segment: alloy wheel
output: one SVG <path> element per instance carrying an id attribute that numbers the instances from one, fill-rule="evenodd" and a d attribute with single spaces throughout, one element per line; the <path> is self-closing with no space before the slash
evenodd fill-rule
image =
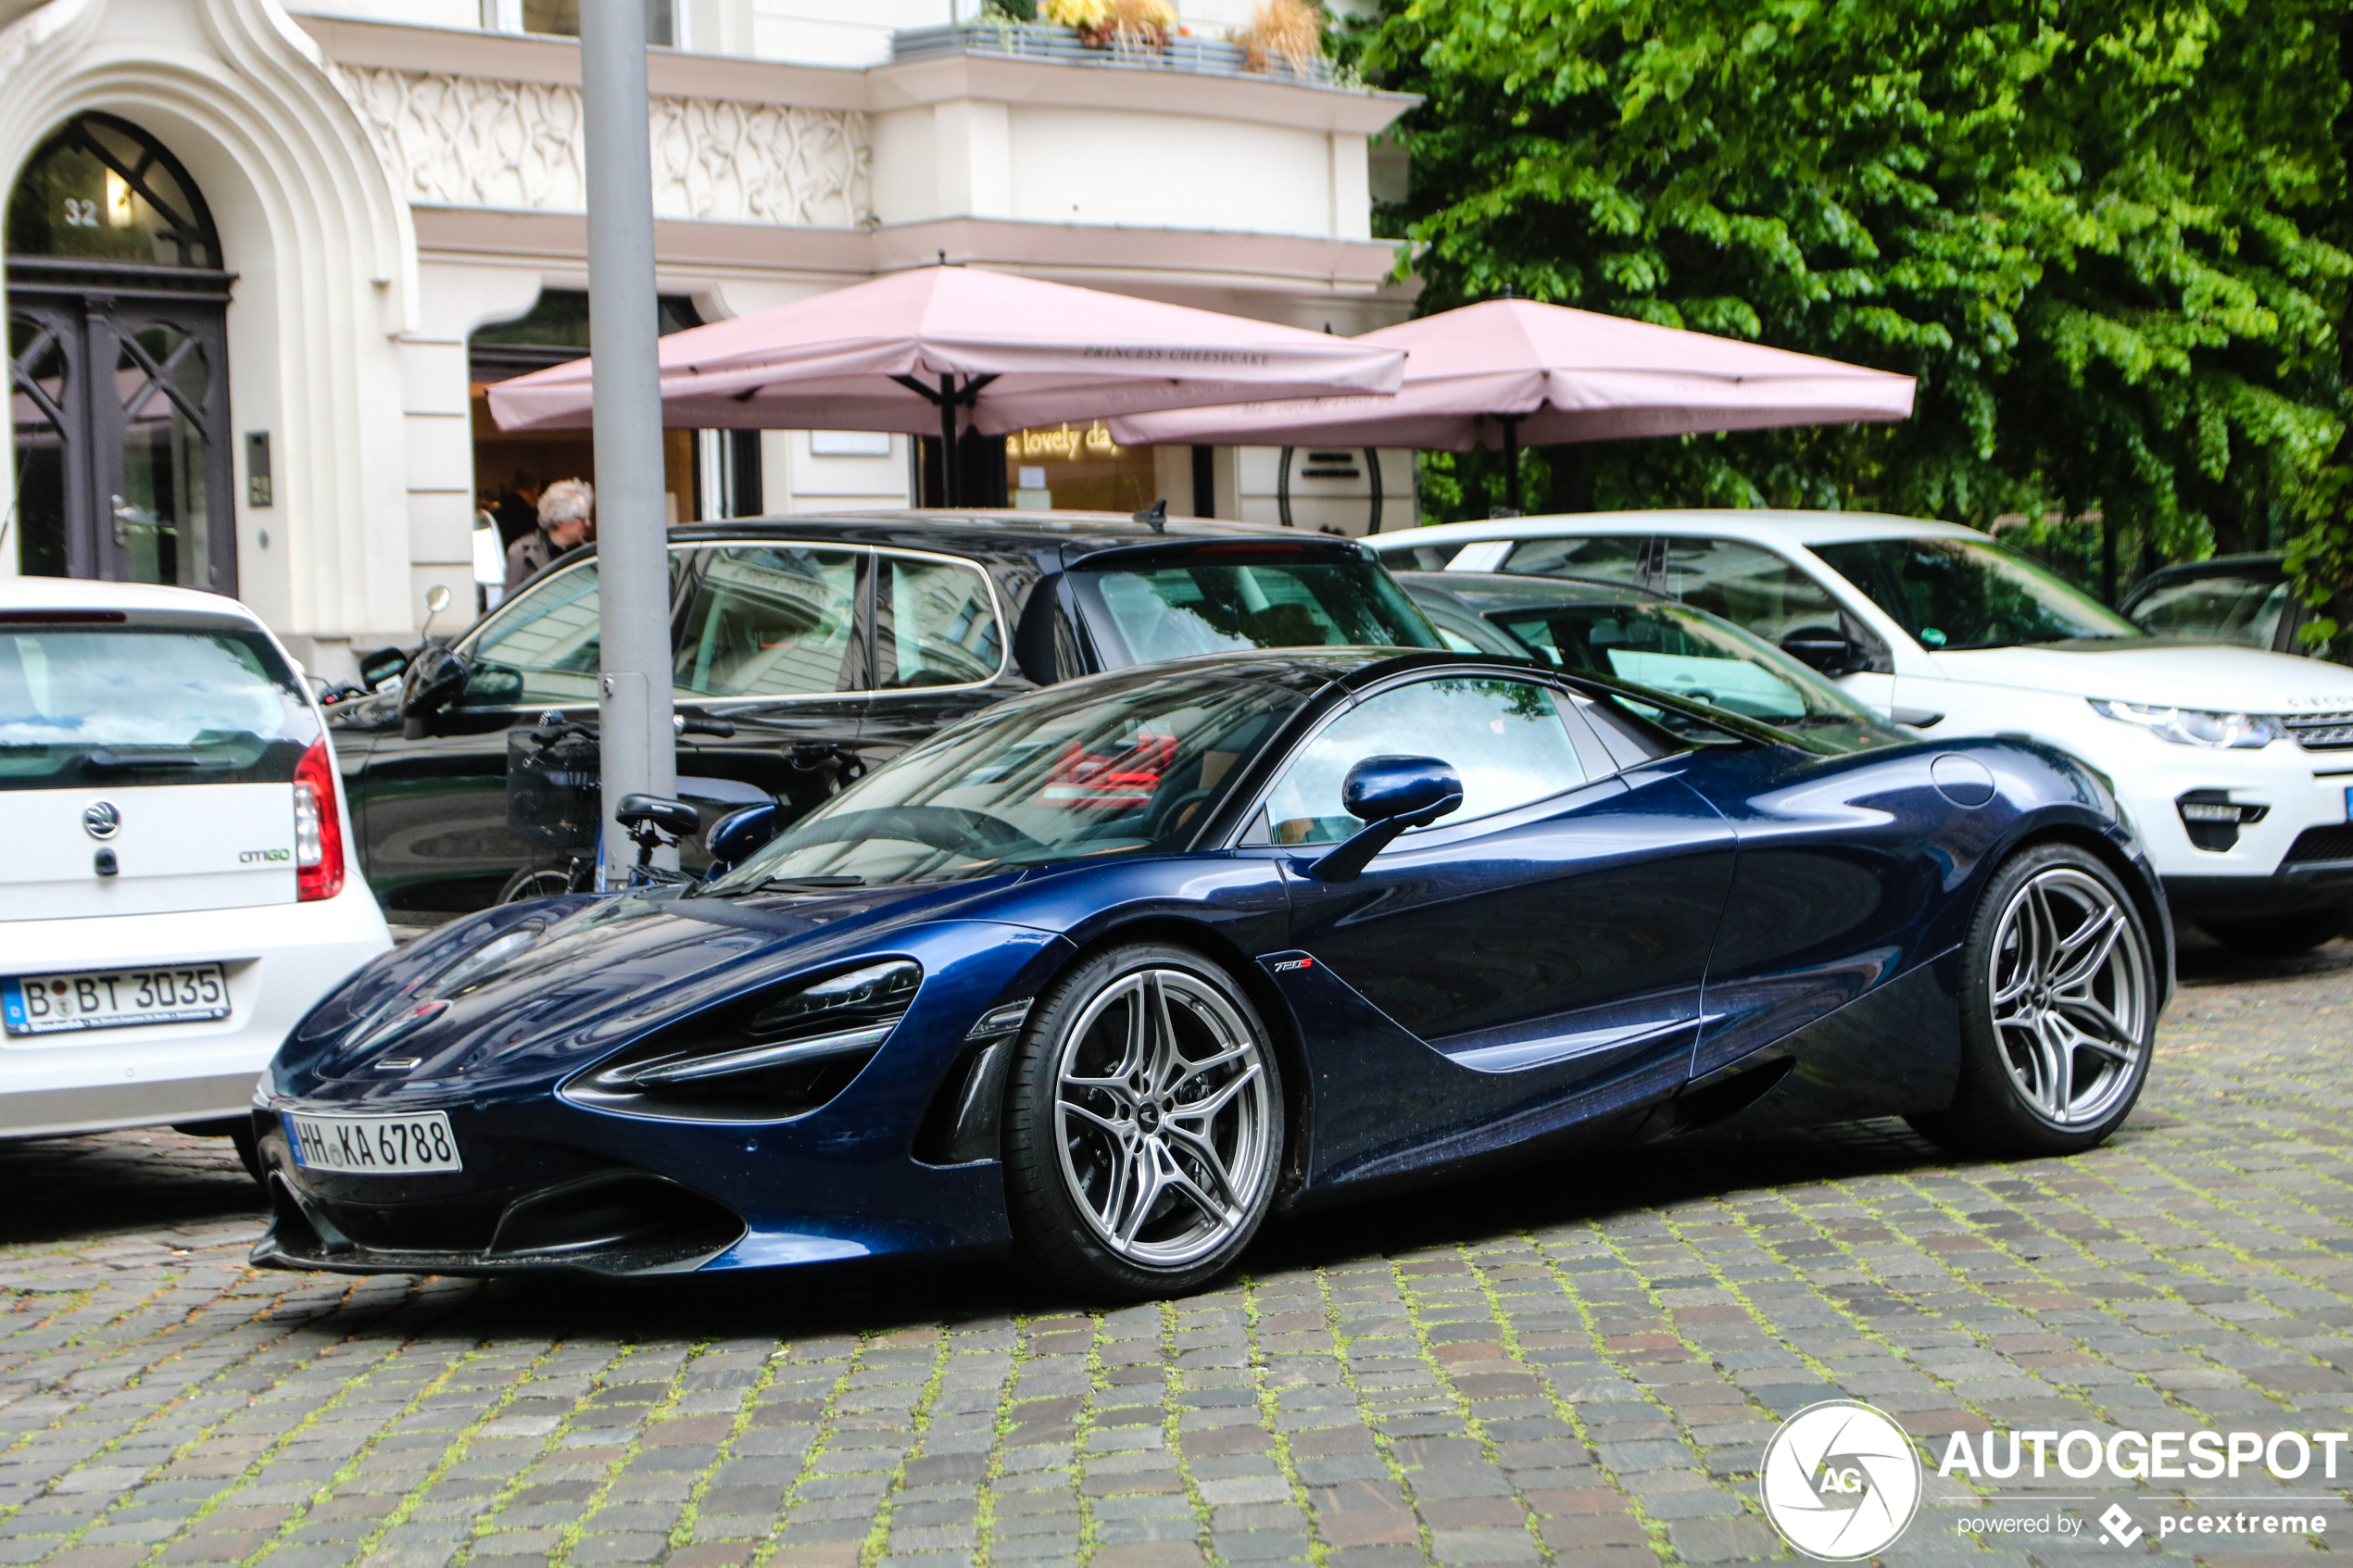
<path id="1" fill-rule="evenodd" d="M 2105 882 L 2073 866 L 2053 866 L 2020 884 L 2001 914 L 1988 981 L 1995 1044 L 2016 1090 L 2030 1111 L 2054 1128 L 2075 1129 L 2099 1123 L 2132 1091 L 2145 1043 L 2153 999 L 2148 960 L 2133 932 L 2130 912 Z"/>
<path id="2" fill-rule="evenodd" d="M 1159 1269 L 1179 1268 L 1214 1253 L 1249 1221 L 1271 1175 L 1277 1124 L 1261 1044 L 1235 1008 L 1212 986 L 1181 970 L 1154 968 L 1126 974 L 1093 998 L 1070 1030 L 1056 1062 L 1054 1127 L 1062 1174 L 1072 1198 L 1104 1246 L 1130 1263 Z"/>

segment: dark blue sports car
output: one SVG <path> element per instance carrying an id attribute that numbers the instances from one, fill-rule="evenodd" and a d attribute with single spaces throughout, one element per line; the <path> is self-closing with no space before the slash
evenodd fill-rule
<path id="1" fill-rule="evenodd" d="M 1293 1211 L 1457 1173 L 1724 1126 L 1762 1129 L 1895 1113 L 1960 1150 L 2064 1154 L 2106 1138 L 2138 1097 L 2171 977 L 2171 937 L 2158 886 L 2102 781 L 2058 753 L 2023 743 L 1933 741 L 1881 724 L 1792 661 L 1743 665 L 1733 707 L 1487 656 L 1341 649 L 1210 657 L 1093 677 L 994 706 L 900 755 L 711 881 L 686 890 L 501 907 L 459 922 L 366 969 L 298 1027 L 262 1082 L 256 1118 L 277 1218 L 256 1261 L 291 1268 L 487 1273 L 559 1268 L 624 1276 L 1021 1248 L 1072 1285 L 1106 1296 L 1183 1290 L 1231 1263 L 1272 1207 Z M 1644 656 L 1701 668 L 1724 651 L 1604 606 L 1579 636 L 1650 640 Z"/>

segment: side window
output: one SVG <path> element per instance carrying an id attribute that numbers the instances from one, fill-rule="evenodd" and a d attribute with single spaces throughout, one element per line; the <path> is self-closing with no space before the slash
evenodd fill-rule
<path id="1" fill-rule="evenodd" d="M 988 583 L 980 570 L 966 564 L 886 556 L 879 557 L 876 615 L 878 684 L 885 690 L 975 684 L 992 680 L 1000 669 L 1004 641 Z"/>
<path id="2" fill-rule="evenodd" d="M 1348 770 L 1365 758 L 1387 755 L 1432 756 L 1449 762 L 1464 779 L 1465 801 L 1445 824 L 1506 810 L 1576 787 L 1591 776 L 1569 727 L 1580 721 L 1564 713 L 1562 701 L 1549 687 L 1514 679 L 1442 678 L 1403 686 L 1373 696 L 1331 723 L 1297 754 L 1271 794 L 1265 827 L 1268 841 L 1285 846 L 1340 843 L 1363 825 L 1342 803 L 1342 788 Z"/>
<path id="3" fill-rule="evenodd" d="M 841 691 L 852 684 L 858 550 L 737 545 L 707 551 L 681 621 L 675 651 L 673 684 L 678 694 L 704 697 L 813 695 Z"/>
<path id="4" fill-rule="evenodd" d="M 1644 558 L 1652 540 L 1640 534 L 1589 537 L 1559 537 L 1525 540 L 1515 546 L 1500 570 L 1510 574 L 1573 578 L 1633 584 L 1644 582 Z"/>
<path id="5" fill-rule="evenodd" d="M 1379 558 L 1394 571 L 1442 571 L 1460 549 L 1455 546 L 1416 546 L 1383 552 Z"/>
<path id="6" fill-rule="evenodd" d="M 600 637 L 598 566 L 592 559 L 536 585 L 531 592 L 500 609 L 469 650 L 474 670 L 458 705 L 473 708 L 518 705 L 594 705 L 598 699 Z"/>
<path id="7" fill-rule="evenodd" d="M 1738 541 L 1705 538 L 1666 539 L 1664 575 L 1658 586 L 1673 596 L 1733 622 L 1774 644 L 1797 629 L 1839 629 L 1842 623 L 1838 606 L 1823 587 L 1789 561 L 1768 550 Z"/>

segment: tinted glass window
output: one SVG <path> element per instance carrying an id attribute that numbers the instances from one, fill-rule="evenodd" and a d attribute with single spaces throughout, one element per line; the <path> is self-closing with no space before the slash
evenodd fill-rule
<path id="1" fill-rule="evenodd" d="M 1814 546 L 1813 552 L 1868 596 L 1923 646 L 1954 650 L 2139 635 L 2136 626 L 2034 563 L 2008 554 L 1989 542 L 1945 538 L 1907 538 Z"/>
<path id="2" fill-rule="evenodd" d="M 1643 581 L 1643 558 L 1651 540 L 1642 535 L 1588 537 L 1562 537 L 1527 540 L 1515 545 L 1501 570 L 1511 574 L 1571 577 L 1634 584 Z"/>
<path id="3" fill-rule="evenodd" d="M 110 783 L 145 785 L 288 782 L 302 752 L 318 737 L 315 721 L 294 674 L 265 637 L 245 631 L 0 625 L 0 789 L 85 787 Z"/>
<path id="4" fill-rule="evenodd" d="M 1554 692 L 1530 682 L 1499 679 L 1446 678 L 1410 684 L 1371 697 L 1327 726 L 1303 747 L 1278 782 L 1268 802 L 1265 830 L 1269 841 L 1282 845 L 1337 844 L 1365 825 L 1346 809 L 1341 798 L 1346 773 L 1359 761 L 1374 756 L 1429 756 L 1445 760 L 1462 776 L 1465 804 L 1440 822 L 1449 823 L 1487 815 L 1550 797 L 1585 782 L 1587 774 Z"/>
<path id="5" fill-rule="evenodd" d="M 1383 568 L 1364 558 L 1326 561 L 1224 559 L 1196 557 L 1179 562 L 1072 572 L 1082 611 L 1107 668 L 1251 648 L 1351 646 L 1438 647 L 1437 634 Z"/>
<path id="6" fill-rule="evenodd" d="M 878 587 L 876 644 L 882 686 L 888 689 L 981 683 L 994 678 L 1002 663 L 1003 637 L 987 580 L 979 570 L 963 564 L 884 556 Z"/>
<path id="7" fill-rule="evenodd" d="M 777 880 L 824 886 L 937 880 L 1071 859 L 1182 848 L 1272 733 L 1305 698 L 1292 690 L 1214 671 L 1186 682 L 1139 671 L 1129 682 L 1060 688 L 990 708 L 892 760 L 821 807 L 713 886 L 716 892 L 746 891 Z"/>
<path id="8" fill-rule="evenodd" d="M 1647 603 L 1605 602 L 1492 611 L 1491 617 L 1547 660 L 1569 671 L 1600 674 L 1631 686 L 1646 688 L 1766 722 L 1786 725 L 1811 719 L 1872 724 L 1871 716 L 1822 677 L 1754 634 L 1680 605 L 1654 601 Z"/>
<path id="9" fill-rule="evenodd" d="M 851 684 L 858 551 L 745 546 L 704 551 L 678 635 L 673 684 L 679 694 L 708 697 L 806 695 L 836 692 Z"/>
<path id="10" fill-rule="evenodd" d="M 1460 546 L 1417 546 L 1401 549 L 1389 549 L 1382 552 L 1381 558 L 1394 571 L 1442 571 L 1458 552 Z"/>
<path id="11" fill-rule="evenodd" d="M 2289 599 L 2289 586 L 2274 573 L 2233 574 L 2184 576 L 2157 583 L 2131 604 L 2129 614 L 2140 626 L 2158 636 L 2271 648 Z"/>
<path id="12" fill-rule="evenodd" d="M 1727 539 L 1670 538 L 1664 541 L 1664 576 L 1657 585 L 1668 594 L 1743 627 L 1775 644 L 1795 630 L 1814 628 L 1837 630 L 1841 624 L 1837 606 L 1824 588 L 1782 557 L 1755 546 Z"/>
<path id="13" fill-rule="evenodd" d="M 472 707 L 516 704 L 593 705 L 598 700 L 600 638 L 597 562 L 588 561 L 544 582 L 496 615 L 469 649 L 474 666 L 459 705 Z"/>

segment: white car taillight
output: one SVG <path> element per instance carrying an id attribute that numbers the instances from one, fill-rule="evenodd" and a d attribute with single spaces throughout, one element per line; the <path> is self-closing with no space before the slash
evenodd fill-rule
<path id="1" fill-rule="evenodd" d="M 344 882 L 344 854 L 333 773 L 324 737 L 308 747 L 296 767 L 293 792 L 298 901 L 331 898 L 340 892 Z"/>

